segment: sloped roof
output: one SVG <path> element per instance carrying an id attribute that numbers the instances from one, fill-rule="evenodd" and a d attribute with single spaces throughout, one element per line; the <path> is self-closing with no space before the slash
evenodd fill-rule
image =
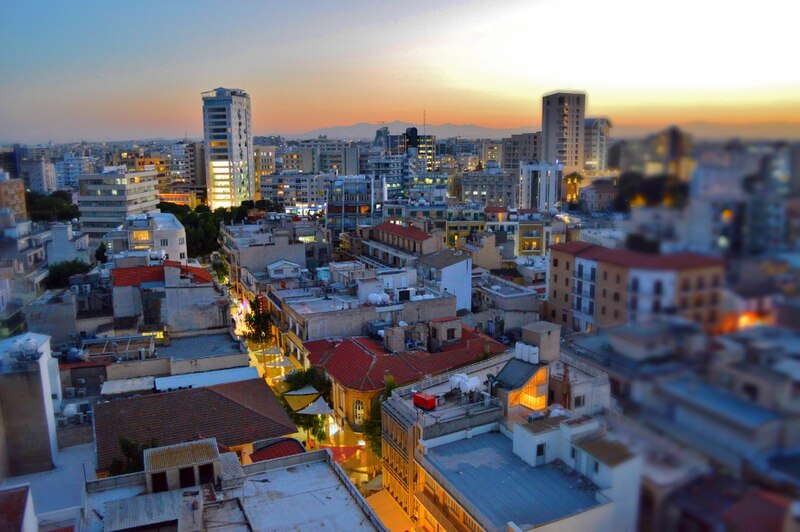
<path id="1" fill-rule="evenodd" d="M 420 256 L 417 260 L 417 264 L 425 265 L 433 268 L 442 269 L 467 260 L 471 258 L 470 254 L 457 252 L 449 249 L 445 249 L 440 251 L 426 255 Z"/>
<path id="2" fill-rule="evenodd" d="M 228 447 L 291 434 L 297 430 L 271 390 L 261 378 L 207 387 L 194 388 L 102 403 L 95 406 L 95 433 L 98 469 L 108 469 L 115 458 L 122 458 L 119 443 L 121 436 L 142 443 L 155 439 L 160 447 L 205 438 L 216 438 L 219 443 Z"/>
<path id="3" fill-rule="evenodd" d="M 291 438 L 286 438 L 272 442 L 250 454 L 250 459 L 254 462 L 264 461 L 302 453 L 306 451 L 302 443 L 295 439 Z"/>
<path id="4" fill-rule="evenodd" d="M 691 252 L 668 254 L 652 254 L 622 249 L 612 249 L 584 242 L 575 241 L 551 246 L 551 250 L 565 252 L 581 258 L 614 264 L 630 268 L 647 269 L 680 270 L 720 266 L 724 265 L 723 259 Z"/>
<path id="5" fill-rule="evenodd" d="M 416 241 L 424 241 L 433 237 L 431 235 L 415 227 L 398 225 L 388 222 L 384 222 L 376 226 L 376 229 L 397 235 L 398 236 L 409 238 Z"/>
<path id="6" fill-rule="evenodd" d="M 339 342 L 328 340 L 319 340 L 303 344 L 309 352 L 309 361 L 315 365 L 322 366 L 330 377 L 346 388 L 363 391 L 375 391 L 384 388 L 384 376 L 387 371 L 400 386 L 420 380 L 425 376 L 438 374 L 475 362 L 484 352 L 484 347 L 488 344 L 491 357 L 507 351 L 506 346 L 465 326 L 462 326 L 462 338 L 455 343 L 443 346 L 441 352 L 413 351 L 389 353 L 381 343 L 369 337 L 351 337 Z"/>
<path id="7" fill-rule="evenodd" d="M 792 502 L 785 496 L 758 488 L 754 488 L 749 491 L 723 513 L 724 521 L 737 530 L 783 530 L 786 522 L 787 514 L 790 510 Z"/>
<path id="8" fill-rule="evenodd" d="M 498 385 L 503 388 L 512 390 L 520 388 L 526 384 L 539 368 L 540 364 L 533 364 L 513 357 L 501 370 L 496 377 Z"/>
<path id="9" fill-rule="evenodd" d="M 22 526 L 25 514 L 25 510 L 27 502 L 29 487 L 25 486 L 18 487 L 0 491 L 0 520 L 3 524 L 3 529 L 12 530 L 22 530 Z"/>
<path id="10" fill-rule="evenodd" d="M 143 283 L 152 282 L 164 282 L 164 266 L 181 268 L 180 275 L 183 277 L 188 277 L 192 283 L 199 284 L 213 283 L 211 275 L 204 268 L 193 266 L 186 266 L 174 261 L 164 261 L 163 265 L 143 266 L 124 268 L 112 268 L 111 273 L 112 281 L 114 286 L 138 286 Z"/>

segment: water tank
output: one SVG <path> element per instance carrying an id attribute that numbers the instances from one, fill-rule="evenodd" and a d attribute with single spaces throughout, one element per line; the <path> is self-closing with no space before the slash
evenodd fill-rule
<path id="1" fill-rule="evenodd" d="M 71 403 L 64 406 L 63 413 L 64 416 L 69 418 L 78 414 L 78 405 L 74 403 Z"/>
<path id="2" fill-rule="evenodd" d="M 481 380 L 477 377 L 473 376 L 465 379 L 460 382 L 459 387 L 462 393 L 467 393 L 478 389 L 481 384 Z"/>

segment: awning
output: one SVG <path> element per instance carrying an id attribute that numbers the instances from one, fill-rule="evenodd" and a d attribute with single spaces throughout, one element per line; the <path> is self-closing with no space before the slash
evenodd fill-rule
<path id="1" fill-rule="evenodd" d="M 308 406 L 302 410 L 296 412 L 297 414 L 316 415 L 328 415 L 333 414 L 332 410 L 327 404 L 324 399 L 320 396 L 312 403 Z"/>
<path id="2" fill-rule="evenodd" d="M 301 395 L 292 395 L 284 394 L 284 398 L 287 402 L 292 410 L 292 411 L 296 412 L 309 406 L 320 394 L 314 393 L 315 394 Z"/>
<path id="3" fill-rule="evenodd" d="M 284 396 L 285 395 L 299 395 L 320 394 L 312 385 L 307 385 L 300 388 L 301 389 L 285 392 Z"/>

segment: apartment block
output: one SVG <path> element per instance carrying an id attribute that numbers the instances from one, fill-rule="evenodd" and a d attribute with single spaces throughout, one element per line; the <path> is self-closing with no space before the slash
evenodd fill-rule
<path id="1" fill-rule="evenodd" d="M 140 172 L 131 172 L 124 166 L 118 167 L 106 167 L 103 173 L 80 176 L 78 202 L 81 213 L 80 223 L 82 231 L 89 234 L 91 245 L 99 243 L 103 236 L 116 228 L 125 221 L 126 216 L 157 211 L 158 200 L 157 189 L 158 184 L 156 171 L 150 167 Z"/>
<path id="2" fill-rule="evenodd" d="M 25 183 L 20 179 L 11 179 L 9 173 L 4 171 L 0 171 L 0 209 L 9 209 L 15 220 L 22 221 L 27 219 L 27 209 L 25 195 Z"/>
<path id="3" fill-rule="evenodd" d="M 502 139 L 501 146 L 502 170 L 517 173 L 519 170 L 520 163 L 525 163 L 542 160 L 543 155 L 542 136 L 540 132 L 513 135 L 509 138 Z"/>
<path id="4" fill-rule="evenodd" d="M 582 92 L 553 92 L 542 97 L 542 160 L 550 164 L 557 163 L 562 164 L 565 175 L 575 172 L 582 172 L 584 168 L 585 133 L 584 126 L 586 103 L 586 94 Z"/>
<path id="5" fill-rule="evenodd" d="M 519 181 L 517 171 L 505 171 L 501 169 L 496 161 L 487 161 L 484 171 L 463 173 L 461 180 L 461 197 L 462 201 L 478 202 L 486 206 L 517 207 Z"/>
<path id="6" fill-rule="evenodd" d="M 646 322 L 659 315 L 676 314 L 700 324 L 709 332 L 717 331 L 721 325 L 720 303 L 725 271 L 723 261 L 717 258 L 693 253 L 657 255 L 620 249 L 611 249 L 584 242 L 571 242 L 552 246 L 548 277 L 549 289 L 548 297 L 549 320 L 576 331 L 585 331 L 627 323 Z"/>
<path id="7" fill-rule="evenodd" d="M 591 117 L 584 120 L 584 170 L 591 173 L 607 171 L 608 166 L 608 151 L 610 143 L 610 133 L 612 125 L 610 119 L 603 117 Z"/>

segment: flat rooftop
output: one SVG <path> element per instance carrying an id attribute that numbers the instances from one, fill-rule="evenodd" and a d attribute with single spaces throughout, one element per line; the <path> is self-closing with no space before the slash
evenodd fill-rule
<path id="1" fill-rule="evenodd" d="M 512 522 L 524 529 L 537 526 L 574 515 L 600 505 L 593 490 L 580 488 L 577 477 L 570 477 L 563 473 L 553 463 L 532 468 L 512 451 L 512 441 L 501 433 L 485 433 L 468 439 L 464 439 L 430 448 L 424 458 L 426 470 L 433 469 L 434 476 L 444 477 L 458 492 L 456 499 L 464 499 L 490 522 L 497 530 L 505 530 L 507 523 Z"/>
<path id="2" fill-rule="evenodd" d="M 214 334 L 171 339 L 170 346 L 156 346 L 157 358 L 192 359 L 242 353 L 239 342 L 236 341 L 227 333 Z"/>
<path id="3" fill-rule="evenodd" d="M 64 511 L 69 514 L 68 510 L 74 510 L 74 518 L 78 515 L 82 502 L 84 479 L 95 480 L 95 463 L 94 444 L 89 443 L 60 449 L 56 462 L 55 469 L 48 471 L 4 479 L 0 485 L 3 489 L 25 484 L 30 484 L 35 510 L 40 517 L 44 514 Z"/>

